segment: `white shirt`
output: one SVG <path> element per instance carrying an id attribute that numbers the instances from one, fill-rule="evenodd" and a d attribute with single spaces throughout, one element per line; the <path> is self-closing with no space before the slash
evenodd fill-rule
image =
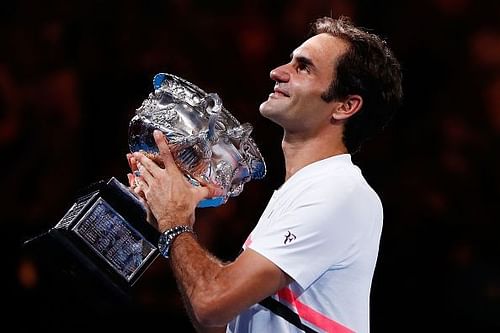
<path id="1" fill-rule="evenodd" d="M 315 162 L 301 169 L 286 181 L 279 190 L 275 191 L 260 219 L 244 245 L 245 250 L 248 246 L 274 263 L 295 281 L 272 296 L 290 308 L 299 315 L 303 323 L 320 332 L 369 332 L 369 305 L 370 289 L 377 258 L 383 218 L 382 206 L 379 198 L 363 177 L 360 170 L 351 161 L 350 155 L 342 154 Z M 293 325 L 260 305 L 256 304 L 240 314 L 228 325 L 227 332 L 235 333 L 250 332 L 302 332 Z"/>

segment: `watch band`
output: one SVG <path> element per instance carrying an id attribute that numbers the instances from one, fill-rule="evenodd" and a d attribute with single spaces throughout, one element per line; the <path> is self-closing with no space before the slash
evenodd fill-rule
<path id="1" fill-rule="evenodd" d="M 158 248 L 160 252 L 165 258 L 169 258 L 169 254 L 171 246 L 176 237 L 185 232 L 189 232 L 195 234 L 193 229 L 191 227 L 183 225 L 179 225 L 167 230 L 161 234 L 159 240 L 158 244 Z"/>

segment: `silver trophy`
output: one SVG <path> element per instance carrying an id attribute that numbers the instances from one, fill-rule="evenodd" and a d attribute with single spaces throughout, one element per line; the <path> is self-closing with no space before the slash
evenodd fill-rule
<path id="1" fill-rule="evenodd" d="M 210 207 L 222 205 L 231 197 L 241 193 L 246 182 L 264 177 L 266 170 L 264 161 L 250 134 L 253 128 L 248 124 L 241 124 L 223 107 L 222 102 L 216 94 L 208 94 L 188 81 L 173 75 L 160 73 L 153 78 L 154 90 L 137 110 L 129 125 L 128 141 L 131 152 L 141 151 L 158 163 L 162 164 L 153 136 L 153 131 L 157 129 L 165 134 L 177 165 L 194 186 L 210 183 L 221 188 L 223 194 L 219 197 L 207 199 L 200 202 L 199 207 Z M 47 232 L 26 242 L 34 247 L 36 253 L 48 259 L 51 264 L 63 263 L 72 276 L 84 274 L 96 277 L 107 285 L 121 289 L 131 287 L 158 255 L 157 245 L 159 234 L 146 220 L 146 210 L 143 204 L 128 187 L 113 177 L 111 179 L 94 184 L 78 198 L 59 222 Z M 38 248 L 51 250 L 48 254 Z M 61 260 L 52 260 L 61 256 Z"/>
<path id="2" fill-rule="evenodd" d="M 198 207 L 218 206 L 226 202 L 229 197 L 236 196 L 242 192 L 244 184 L 250 180 L 264 177 L 266 170 L 264 161 L 256 145 L 250 136 L 253 127 L 249 123 L 242 124 L 224 107 L 218 95 L 213 93 L 208 94 L 193 84 L 172 74 L 160 73 L 153 78 L 154 90 L 138 109 L 129 126 L 129 147 L 132 152 L 141 151 L 161 164 L 152 134 L 157 128 L 165 134 L 177 165 L 194 185 L 210 183 L 219 187 L 224 191 L 222 196 L 201 201 Z"/>

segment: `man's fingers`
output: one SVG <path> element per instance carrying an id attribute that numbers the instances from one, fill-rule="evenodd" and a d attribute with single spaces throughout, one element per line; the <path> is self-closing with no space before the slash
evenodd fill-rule
<path id="1" fill-rule="evenodd" d="M 129 166 L 132 171 L 136 171 L 137 169 L 137 161 L 134 156 L 130 153 L 126 154 L 126 155 Z"/>
<path id="2" fill-rule="evenodd" d="M 194 188 L 197 200 L 198 201 L 202 201 L 200 200 L 207 199 L 221 196 L 225 193 L 224 192 L 221 188 L 215 185 L 211 184 L 206 184 L 208 185 L 199 186 Z"/>
<path id="3" fill-rule="evenodd" d="M 210 183 L 205 186 L 206 189 L 207 187 L 208 192 L 206 197 L 204 198 L 210 198 L 214 197 L 223 196 L 224 194 L 224 190 L 220 188 L 220 187 Z"/>
<path id="4" fill-rule="evenodd" d="M 152 183 L 150 182 L 154 180 L 154 177 L 149 169 L 148 169 L 141 164 L 138 167 L 139 173 L 140 171 L 140 176 L 147 184 Z"/>
<path id="5" fill-rule="evenodd" d="M 129 173 L 128 172 L 127 176 L 129 184 L 130 189 L 135 187 L 135 179 L 133 174 Z"/>
<path id="6" fill-rule="evenodd" d="M 139 152 L 134 152 L 133 155 L 136 161 L 136 170 L 139 170 L 139 172 L 143 172 L 139 169 L 139 165 L 141 165 L 142 169 L 145 169 L 149 171 L 149 172 L 153 177 L 158 175 L 163 169 L 162 169 L 153 161 L 143 154 Z"/>
<path id="7" fill-rule="evenodd" d="M 202 198 L 210 198 L 214 197 L 223 196 L 224 195 L 224 191 L 221 187 L 209 182 L 207 182 L 200 178 L 196 178 L 196 180 L 200 183 L 201 187 L 206 188 L 208 191 L 207 196 L 206 196 Z"/>
<path id="8" fill-rule="evenodd" d="M 139 186 L 137 186 L 133 188 L 133 191 L 140 200 L 144 203 L 146 202 L 145 198 L 145 194 L 141 187 Z"/>
<path id="9" fill-rule="evenodd" d="M 165 135 L 160 131 L 159 130 L 155 130 L 153 134 L 156 143 L 164 163 L 166 169 L 170 169 L 170 171 L 173 166 L 177 169 L 178 169 L 168 145 Z"/>
<path id="10" fill-rule="evenodd" d="M 210 190 L 206 187 L 196 187 L 195 192 L 196 202 L 200 202 L 202 200 L 210 197 Z"/>

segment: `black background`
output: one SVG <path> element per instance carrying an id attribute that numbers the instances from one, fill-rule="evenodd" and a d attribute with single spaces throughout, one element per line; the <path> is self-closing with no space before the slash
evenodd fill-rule
<path id="1" fill-rule="evenodd" d="M 258 114 L 258 107 L 273 88 L 268 71 L 288 60 L 289 53 L 303 41 L 314 17 L 348 15 L 360 26 L 366 27 L 386 38 L 401 62 L 404 73 L 405 104 L 385 133 L 365 145 L 354 159 L 384 201 L 385 219 L 379 259 L 372 289 L 372 332 L 469 331 L 498 331 L 500 327 L 499 221 L 500 41 L 498 1 L 447 0 L 375 1 L 283 1 L 181 1 L 50 1 L 19 0 L 0 3 L 0 144 L 2 160 L 2 254 L 6 316 L 20 332 L 30 325 L 49 328 L 94 328 L 102 318 L 117 318 L 106 322 L 124 330 L 140 323 L 145 330 L 159 327 L 168 331 L 192 331 L 166 260 L 158 260 L 136 285 L 130 305 L 114 301 L 111 296 L 85 285 L 67 286 L 49 281 L 30 257 L 21 253 L 22 241 L 53 226 L 69 208 L 79 191 L 90 183 L 113 176 L 126 182 L 127 123 L 151 89 L 154 73 L 169 72 L 183 77 L 209 92 L 218 92 L 225 105 L 239 120 L 254 125 L 254 137 L 267 162 L 268 174 L 264 180 L 248 183 L 243 193 L 220 208 L 199 210 L 196 227 L 202 244 L 225 261 L 235 257 L 274 189 L 283 182 L 283 162 L 280 148 L 281 130 Z M 102 304 L 102 298 L 108 299 L 110 304 Z"/>

